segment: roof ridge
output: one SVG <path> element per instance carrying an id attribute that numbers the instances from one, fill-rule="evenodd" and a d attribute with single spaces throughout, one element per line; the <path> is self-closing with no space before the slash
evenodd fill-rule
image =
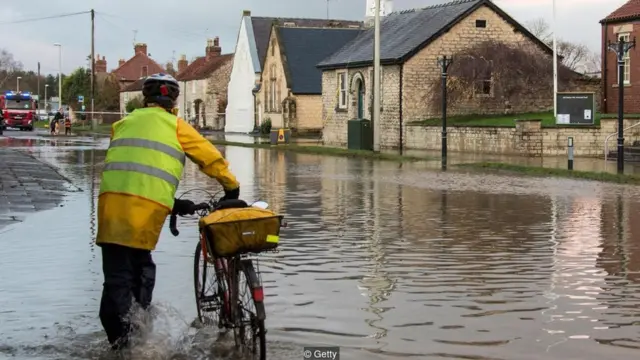
<path id="1" fill-rule="evenodd" d="M 295 17 L 281 17 L 261 16 L 251 16 L 252 19 L 263 19 L 268 20 L 266 19 L 277 20 L 316 20 L 330 22 L 335 21 L 356 22 L 363 22 L 360 20 L 336 19 L 313 18 Z"/>
<path id="2" fill-rule="evenodd" d="M 393 12 L 389 15 L 396 14 L 404 14 L 411 13 L 424 10 L 428 10 L 432 9 L 441 8 L 458 5 L 469 3 L 485 1 L 487 0 L 456 0 L 445 3 L 436 4 L 425 7 L 408 9 L 396 11 Z"/>

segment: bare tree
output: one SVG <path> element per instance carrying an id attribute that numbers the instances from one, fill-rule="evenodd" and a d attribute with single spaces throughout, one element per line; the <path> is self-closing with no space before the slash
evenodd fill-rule
<path id="1" fill-rule="evenodd" d="M 13 55 L 5 49 L 0 49 L 0 89 L 4 84 L 14 73 L 14 72 L 22 69 L 22 64 L 14 59 Z"/>
<path id="2" fill-rule="evenodd" d="M 570 42 L 562 39 L 557 39 L 557 54 L 563 58 L 562 63 L 570 69 L 575 70 L 583 69 L 590 60 L 592 53 L 587 46 L 583 44 Z M 553 30 L 543 17 L 527 22 L 526 26 L 530 32 L 551 47 L 553 39 Z"/>
<path id="3" fill-rule="evenodd" d="M 538 18 L 527 22 L 525 25 L 530 32 L 544 42 L 547 43 L 552 40 L 551 38 L 553 33 L 550 26 L 544 18 Z"/>

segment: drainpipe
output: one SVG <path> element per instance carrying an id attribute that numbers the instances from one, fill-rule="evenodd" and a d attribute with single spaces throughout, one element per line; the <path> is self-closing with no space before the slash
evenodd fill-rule
<path id="1" fill-rule="evenodd" d="M 603 58 L 602 63 L 602 73 L 601 86 L 602 90 L 601 101 L 601 106 L 604 108 L 600 110 L 604 113 L 608 113 L 608 103 L 607 99 L 608 95 L 607 78 L 607 69 L 608 47 L 608 34 L 609 24 L 605 22 L 603 25 L 604 37 L 602 48 L 602 54 Z"/>
<path id="2" fill-rule="evenodd" d="M 399 144 L 400 154 L 403 155 L 403 64 L 400 64 L 399 71 L 400 71 L 399 78 Z"/>

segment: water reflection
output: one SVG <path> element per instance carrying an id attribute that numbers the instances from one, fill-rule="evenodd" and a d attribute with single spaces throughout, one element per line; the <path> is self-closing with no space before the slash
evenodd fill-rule
<path id="1" fill-rule="evenodd" d="M 536 179 L 427 171 L 419 164 L 404 164 L 243 148 L 222 148 L 241 184 L 244 199 L 262 199 L 288 218 L 290 227 L 283 231 L 281 252 L 262 256 L 260 266 L 265 286 L 270 358 L 297 359 L 302 346 L 316 344 L 342 345 L 343 357 L 352 359 L 438 358 L 496 359 L 627 358 L 637 357 L 640 255 L 638 217 L 640 193 L 638 188 L 559 179 Z M 32 148 L 36 155 L 61 167 L 65 175 L 84 188 L 84 193 L 69 198 L 63 210 L 35 215 L 7 235 L 0 265 L 0 296 L 3 312 L 0 339 L 0 353 L 22 353 L 30 345 L 31 353 L 47 358 L 73 358 L 73 352 L 54 331 L 56 321 L 72 330 L 76 339 L 98 347 L 102 338 L 96 315 L 102 279 L 92 240 L 95 235 L 95 203 L 106 142 L 93 145 L 74 143 L 67 146 Z M 196 240 L 195 218 L 180 222 L 181 234 L 176 238 L 164 232 L 155 255 L 159 274 L 156 299 L 176 311 L 170 326 L 173 338 L 208 344 L 187 325 L 195 316 L 191 283 L 193 250 Z M 188 163 L 179 192 L 197 188 L 219 191 L 217 184 Z M 183 358 L 201 358 L 209 344 L 180 350 Z M 17 255 L 34 251 L 44 244 L 48 245 L 46 262 Z M 47 335 L 57 352 L 49 353 L 31 339 Z M 46 240 L 38 226 L 46 216 L 59 219 L 50 223 Z M 40 272 L 31 270 L 37 264 L 57 271 Z M 81 355 L 93 356 L 97 350 L 84 350 Z M 19 239 L 36 239 L 34 244 Z"/>

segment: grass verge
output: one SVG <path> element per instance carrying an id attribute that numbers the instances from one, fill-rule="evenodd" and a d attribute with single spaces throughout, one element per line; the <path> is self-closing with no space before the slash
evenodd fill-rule
<path id="1" fill-rule="evenodd" d="M 594 172 L 570 170 L 557 168 L 548 168 L 529 166 L 517 165 L 504 163 L 484 162 L 476 163 L 458 164 L 457 167 L 479 170 L 494 171 L 533 176 L 546 177 L 558 177 L 597 181 L 622 184 L 632 184 L 636 185 L 640 184 L 640 176 L 634 175 L 607 173 L 609 172 Z"/>
<path id="2" fill-rule="evenodd" d="M 269 149 L 279 151 L 287 151 L 301 153 L 344 157 L 363 158 L 367 158 L 379 160 L 416 162 L 417 161 L 429 161 L 435 159 L 430 157 L 403 155 L 391 153 L 375 153 L 371 151 L 363 150 L 355 150 L 340 148 L 320 146 L 291 144 L 285 145 L 272 145 L 268 143 L 248 143 L 234 142 L 223 140 L 211 140 L 212 144 L 224 146 L 234 146 L 252 148 L 256 148 Z"/>
<path id="3" fill-rule="evenodd" d="M 500 127 L 515 127 L 515 119 L 528 120 L 538 119 L 542 121 L 542 127 L 553 127 L 560 126 L 555 123 L 555 118 L 552 112 L 538 112 L 536 113 L 530 113 L 503 115 L 475 115 L 451 116 L 447 118 L 447 124 L 453 126 L 480 126 L 489 127 L 493 126 Z M 411 122 L 407 125 L 418 126 L 439 126 L 443 123 L 441 118 L 431 118 L 424 120 Z M 613 119 L 617 118 L 617 114 L 599 114 L 595 114 L 594 125 L 599 127 L 601 119 Z M 625 114 L 625 118 L 630 119 L 636 119 L 640 118 L 640 114 Z M 573 127 L 582 125 L 570 125 Z M 568 125 L 560 125 L 565 127 Z"/>

